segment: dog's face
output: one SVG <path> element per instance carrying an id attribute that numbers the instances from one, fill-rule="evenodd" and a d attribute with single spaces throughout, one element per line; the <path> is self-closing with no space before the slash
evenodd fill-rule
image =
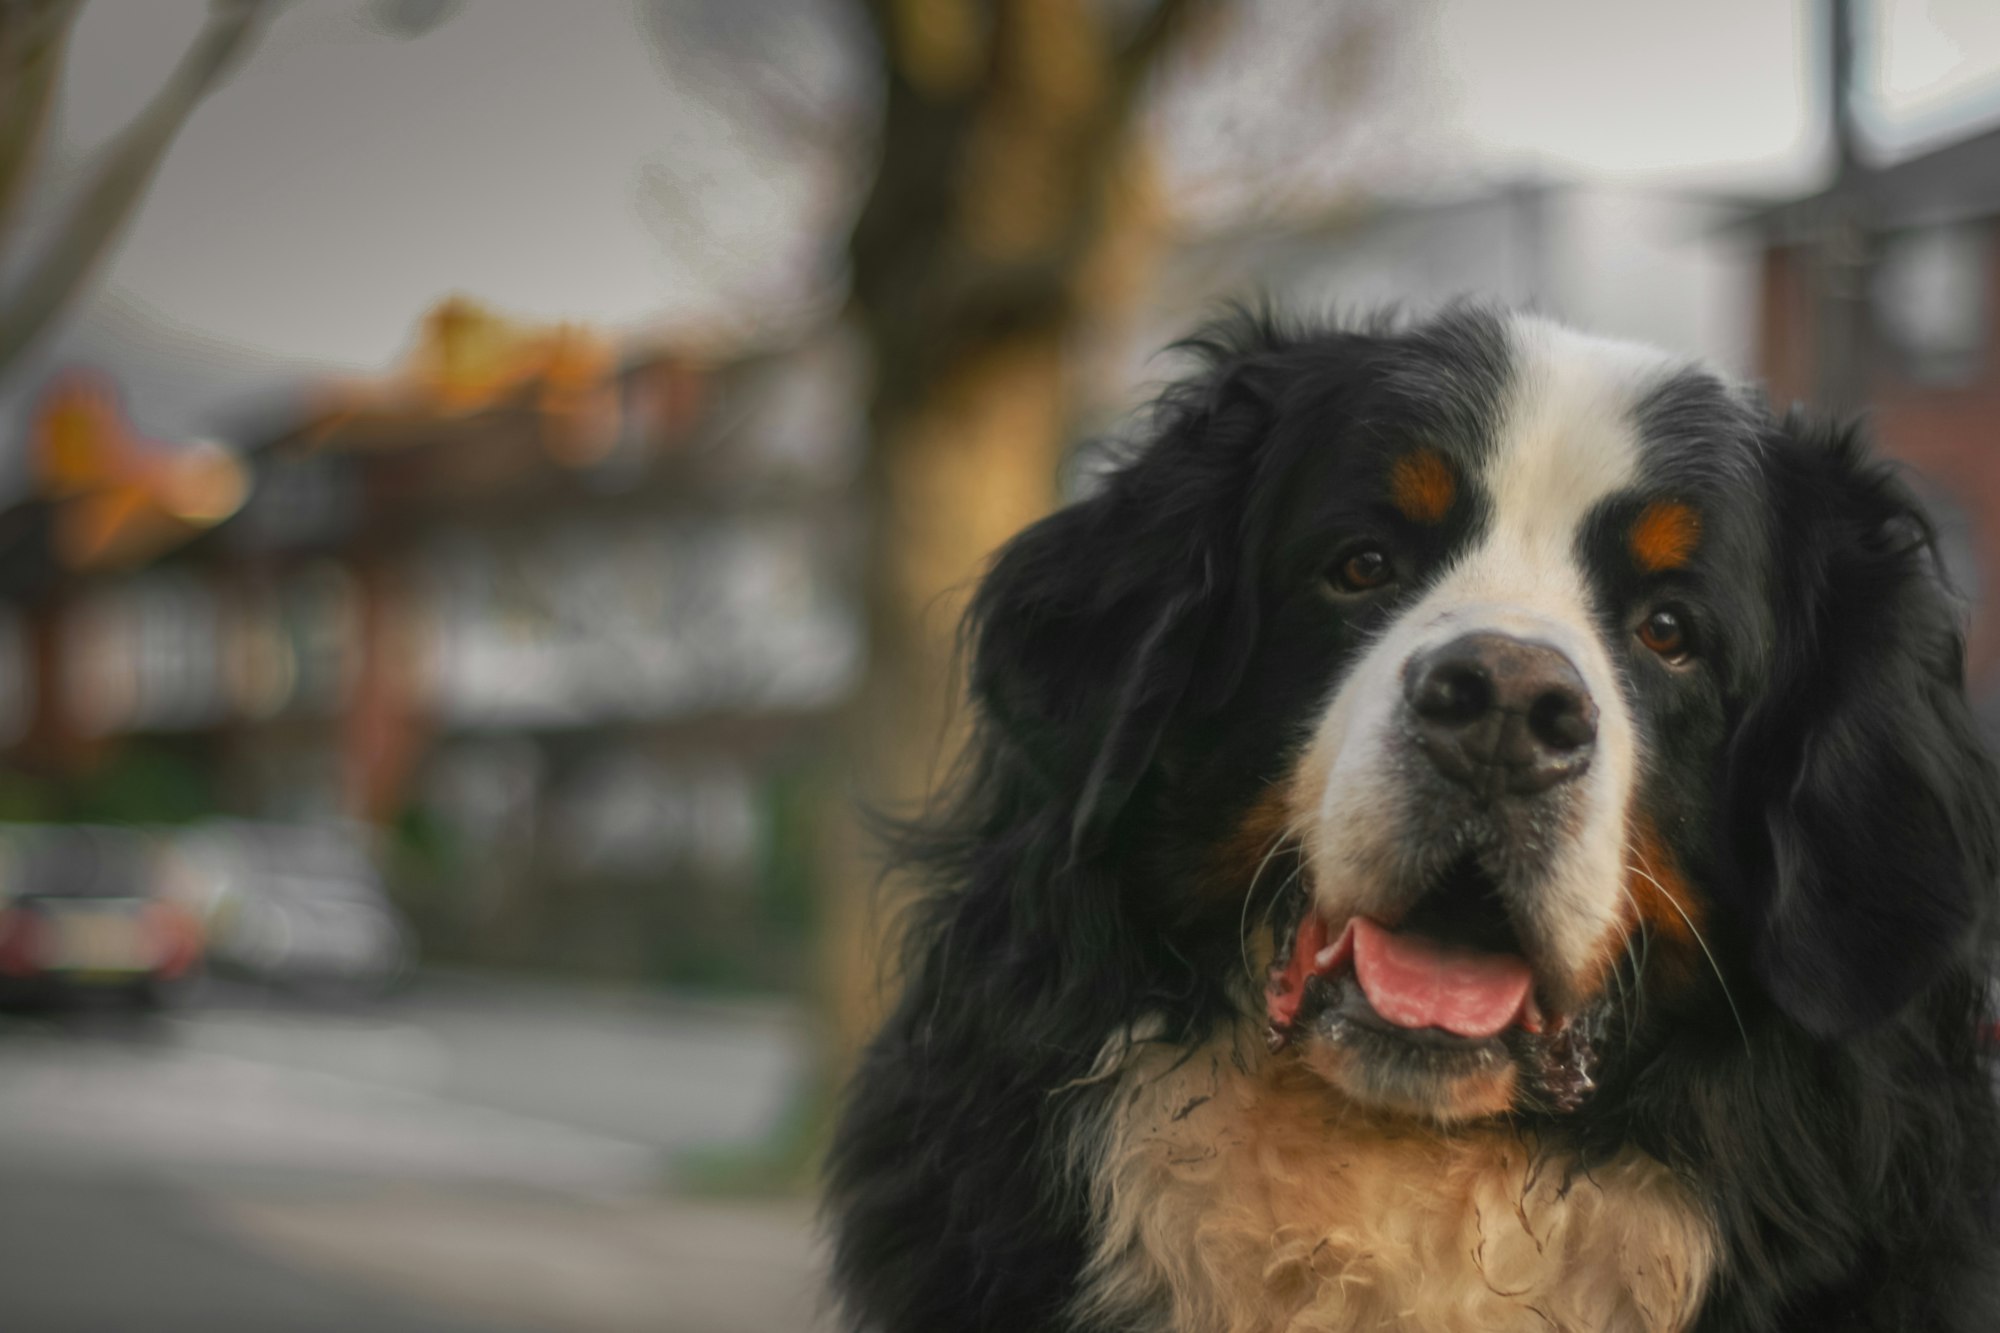
<path id="1" fill-rule="evenodd" d="M 1725 713 L 1769 637 L 1762 534 L 1743 482 L 1755 417 L 1724 385 L 1644 349 L 1589 339 L 1549 324 L 1520 320 L 1487 329 L 1471 376 L 1441 357 L 1468 351 L 1463 343 L 1387 365 L 1363 388 L 1366 437 L 1302 461 L 1295 498 L 1278 523 L 1285 547 L 1324 556 L 1311 591 L 1338 647 L 1317 656 L 1325 693 L 1274 799 L 1301 854 L 1298 923 L 1272 971 L 1266 1007 L 1274 1035 L 1353 1097 L 1449 1119 L 1506 1110 L 1525 1094 L 1560 1104 L 1581 1093 L 1598 1009 L 1643 940 L 1685 951 L 1708 913 L 1667 834 L 1710 818 L 1708 784 L 1727 736 Z M 1294 656 L 1282 628 L 1270 648 Z"/>
<path id="2" fill-rule="evenodd" d="M 1523 1108 L 1561 1114 L 1587 1101 L 1607 1039 L 1630 1042 L 1640 1019 L 1726 1026 L 1738 1004 L 1775 1004 L 1806 1027 L 1829 1032 L 1868 1023 L 1902 1004 L 1964 935 L 1990 870 L 1990 772 L 1968 735 L 1951 610 L 1927 568 L 1919 520 L 1900 491 L 1844 444 L 1810 440 L 1713 375 L 1642 348 L 1590 339 L 1542 321 L 1462 311 L 1409 331 L 1266 340 L 1180 402 L 1165 437 L 1092 499 L 1024 536 L 983 591 L 978 687 L 989 712 L 1075 801 L 1075 854 L 1125 866 L 1124 910 L 1174 958 L 1214 982 L 1266 918 L 1277 926 L 1261 1003 L 1273 1045 L 1355 1101 L 1447 1122 Z"/>

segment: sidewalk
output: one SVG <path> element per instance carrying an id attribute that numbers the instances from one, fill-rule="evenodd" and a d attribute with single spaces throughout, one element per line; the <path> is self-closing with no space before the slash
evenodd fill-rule
<path id="1" fill-rule="evenodd" d="M 234 1232 L 275 1257 L 459 1316 L 496 1321 L 496 1326 L 588 1333 L 829 1333 L 834 1326 L 823 1305 L 821 1254 L 808 1202 L 713 1203 L 661 1198 L 611 1201 L 518 1196 L 512 1198 L 388 1193 L 368 1197 L 316 1199 L 241 1198 L 228 1202 L 221 1215 Z"/>
<path id="2" fill-rule="evenodd" d="M 667 1166 L 685 1151 L 759 1143 L 787 1109 L 809 1058 L 809 1029 L 795 1011 L 778 1004 L 735 1005 L 543 983 L 454 976 L 430 978 L 379 1008 L 317 1008 L 220 990 L 146 1028 L 0 1019 L 0 1324 L 37 1333 L 188 1330 L 192 1333 L 624 1333 L 822 1333 L 821 1258 L 810 1201 L 706 1201 L 671 1195 Z"/>

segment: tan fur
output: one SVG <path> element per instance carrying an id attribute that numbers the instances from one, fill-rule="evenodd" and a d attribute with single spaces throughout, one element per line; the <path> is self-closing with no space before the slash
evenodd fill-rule
<path id="1" fill-rule="evenodd" d="M 1390 477 L 1392 501 L 1402 513 L 1413 521 L 1432 525 L 1442 522 L 1449 512 L 1455 499 L 1457 483 L 1449 465 L 1441 454 L 1431 448 L 1419 448 L 1399 458 L 1391 469 Z"/>
<path id="2" fill-rule="evenodd" d="M 1413 1119 L 1369 1113 L 1346 1102 L 1289 1054 L 1269 1056 L 1239 1038 L 1201 1050 L 1183 1062 L 1171 1046 L 1138 1047 L 1119 1073 L 1106 1117 L 1081 1151 L 1090 1160 L 1099 1237 L 1079 1302 L 1084 1312 L 1137 1328 L 1185 1333 L 1350 1333 L 1389 1329 L 1441 1333 L 1501 1333 L 1513 1329 L 1587 1333 L 1669 1333 L 1691 1323 L 1716 1262 L 1712 1223 L 1676 1178 L 1659 1163 L 1634 1149 L 1584 1175 L 1560 1152 L 1541 1147 L 1502 1121 L 1444 1129 Z"/>
<path id="3" fill-rule="evenodd" d="M 1699 541 L 1701 525 L 1698 513 L 1687 505 L 1671 501 L 1659 501 L 1647 506 L 1634 522 L 1628 537 L 1630 548 L 1639 567 L 1650 573 L 1684 568 L 1692 558 Z"/>

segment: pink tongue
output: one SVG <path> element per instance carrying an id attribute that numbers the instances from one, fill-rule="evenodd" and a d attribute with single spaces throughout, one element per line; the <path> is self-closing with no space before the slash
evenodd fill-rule
<path id="1" fill-rule="evenodd" d="M 1486 1038 L 1506 1029 L 1523 1010 L 1533 980 L 1526 962 L 1519 957 L 1461 951 L 1415 935 L 1398 935 L 1364 917 L 1355 919 L 1354 952 L 1357 978 L 1372 1008 L 1382 1018 L 1404 1028 L 1436 1027 L 1465 1038 Z"/>

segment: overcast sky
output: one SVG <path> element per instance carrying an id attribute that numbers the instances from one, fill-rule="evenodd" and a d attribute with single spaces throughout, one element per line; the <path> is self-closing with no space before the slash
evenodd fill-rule
<path id="1" fill-rule="evenodd" d="M 465 292 L 528 319 L 576 318 L 629 329 L 708 328 L 822 296 L 844 185 L 785 159 L 768 130 L 735 117 L 729 50 L 773 50 L 809 103 L 855 106 L 851 29 L 836 0 L 684 0 L 647 9 L 633 0 L 471 0 L 434 31 L 408 39 L 383 31 L 380 0 L 293 0 L 240 71 L 194 115 L 94 292 L 41 363 L 91 355 L 128 377 L 136 414 L 162 433 L 193 429 L 212 402 L 303 367 L 382 368 L 402 350 L 420 313 L 446 292 Z M 1438 0 L 1400 40 L 1392 84 L 1373 104 L 1406 121 L 1402 137 L 1373 135 L 1378 154 L 1496 176 L 1523 173 L 1777 194 L 1808 186 L 1821 159 L 1818 9 L 1799 0 Z M 2000 2 L 1980 0 L 1861 0 L 1872 11 L 1867 46 L 1871 128 L 1892 154 L 2000 115 Z M 60 169 L 112 134 L 161 82 L 202 21 L 206 0 L 87 0 L 60 107 Z M 1179 122 L 1191 171 L 1236 154 L 1200 100 Z M 1272 101 L 1260 69 L 1235 70 L 1240 96 Z M 1309 0 L 1273 0 L 1277 27 L 1313 12 Z"/>

